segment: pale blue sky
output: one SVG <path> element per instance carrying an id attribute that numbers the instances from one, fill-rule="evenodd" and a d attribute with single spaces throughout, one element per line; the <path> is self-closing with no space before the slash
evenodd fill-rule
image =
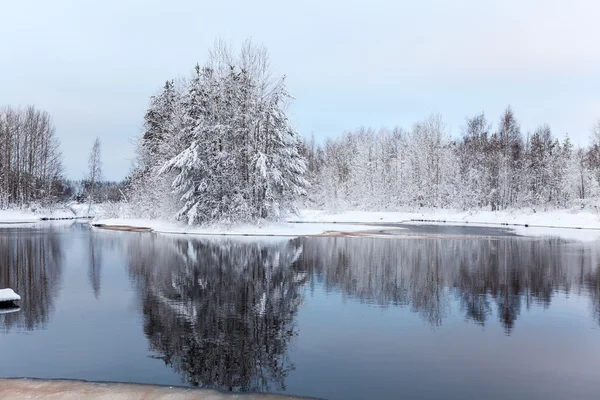
<path id="1" fill-rule="evenodd" d="M 96 135 L 102 139 L 105 178 L 121 179 L 129 172 L 133 153 L 131 138 L 139 134 L 148 99 L 166 80 L 187 74 L 197 62 L 202 62 L 217 37 L 237 46 L 248 37 L 267 46 L 275 72 L 287 74 L 289 91 L 297 98 L 292 108 L 292 121 L 303 135 L 325 138 L 359 126 L 400 125 L 406 127 L 434 112 L 440 112 L 453 135 L 459 135 L 465 116 L 484 110 L 495 124 L 506 105 L 512 105 L 525 133 L 546 122 L 561 139 L 567 131 L 576 143 L 587 144 L 592 125 L 600 116 L 600 3 L 596 0 L 460 0 L 381 1 L 323 0 L 283 1 L 104 0 L 2 1 L 0 31 L 0 105 L 35 105 L 52 113 L 62 144 L 66 174 L 72 178 L 84 177 L 90 148 Z"/>

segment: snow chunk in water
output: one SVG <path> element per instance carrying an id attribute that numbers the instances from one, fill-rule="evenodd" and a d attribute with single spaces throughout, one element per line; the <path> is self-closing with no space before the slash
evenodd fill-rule
<path id="1" fill-rule="evenodd" d="M 17 301 L 21 300 L 21 297 L 12 290 L 13 289 L 7 288 L 9 289 L 0 289 L 0 302 L 8 302 Z"/>

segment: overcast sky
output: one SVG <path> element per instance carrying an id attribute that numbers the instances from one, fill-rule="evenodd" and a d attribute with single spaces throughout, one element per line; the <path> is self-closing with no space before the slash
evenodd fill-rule
<path id="1" fill-rule="evenodd" d="M 267 46 L 275 72 L 287 75 L 288 89 L 296 98 L 290 116 L 301 134 L 322 139 L 362 125 L 374 127 L 400 125 L 407 128 L 435 111 L 442 115 L 453 135 L 460 135 L 465 117 L 484 110 L 495 126 L 503 109 L 511 103 L 525 133 L 546 122 L 561 139 L 568 132 L 575 143 L 587 144 L 592 126 L 600 116 L 600 0 L 427 0 L 399 1 L 305 0 L 299 1 L 103 0 L 2 1 L 0 31 L 0 105 L 36 105 L 52 114 L 61 141 L 67 177 L 78 179 L 84 177 L 89 151 L 96 136 L 101 137 L 105 178 L 119 180 L 129 172 L 133 153 L 132 138 L 139 134 L 148 99 L 161 87 L 165 80 L 188 74 L 197 62 L 203 63 L 208 50 L 219 37 L 237 47 L 248 37 Z"/>

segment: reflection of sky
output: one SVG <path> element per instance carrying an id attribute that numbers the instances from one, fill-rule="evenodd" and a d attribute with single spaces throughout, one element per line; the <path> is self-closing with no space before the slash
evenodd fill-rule
<path id="1" fill-rule="evenodd" d="M 534 304 L 529 311 L 524 306 L 510 336 L 506 335 L 501 323 L 497 320 L 495 307 L 485 327 L 466 322 L 455 301 L 441 326 L 433 328 L 426 326 L 418 314 L 412 313 L 408 307 L 378 307 L 346 298 L 336 292 L 326 292 L 318 287 L 313 292 L 307 291 L 307 299 L 298 316 L 299 335 L 289 355 L 297 367 L 286 381 L 290 393 L 301 392 L 306 395 L 333 398 L 359 399 L 372 398 L 374 392 L 394 394 L 408 398 L 484 398 L 488 399 L 529 398 L 575 398 L 582 393 L 593 393 L 597 387 L 597 372 L 600 365 L 599 329 L 590 315 L 589 300 L 573 295 L 568 298 L 562 295 L 554 296 L 549 310 Z"/>
<path id="2" fill-rule="evenodd" d="M 600 51 L 599 1 L 593 0 L 554 1 L 549 4 L 547 0 L 461 1 L 432 0 L 410 1 L 309 0 L 290 2 L 267 0 L 249 2 L 180 0 L 168 2 L 154 0 L 102 1 L 56 0 L 43 2 L 5 1 L 2 7 L 3 22 L 0 26 L 0 53 L 8 62 L 0 63 L 2 82 L 0 104 L 26 105 L 31 103 L 48 110 L 55 120 L 62 145 L 68 177 L 79 179 L 87 167 L 88 151 L 97 135 L 103 139 L 105 174 L 108 179 L 121 179 L 128 171 L 133 153 L 130 137 L 139 134 L 148 99 L 168 79 L 187 74 L 197 62 L 202 63 L 215 38 L 222 37 L 236 46 L 249 36 L 267 46 L 276 73 L 286 74 L 289 90 L 297 98 L 291 110 L 293 122 L 303 135 L 322 139 L 361 126 L 401 125 L 407 128 L 432 112 L 440 112 L 457 136 L 466 116 L 485 110 L 495 126 L 504 107 L 511 103 L 525 133 L 547 121 L 560 139 L 568 132 L 576 142 L 586 143 L 594 120 L 600 117 L 599 87 Z"/>

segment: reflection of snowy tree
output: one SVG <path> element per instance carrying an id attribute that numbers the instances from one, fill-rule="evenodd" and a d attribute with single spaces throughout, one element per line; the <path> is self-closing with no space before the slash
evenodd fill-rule
<path id="1" fill-rule="evenodd" d="M 585 281 L 585 285 L 590 297 L 593 312 L 594 316 L 600 324 L 600 272 L 597 268 L 596 270 L 588 272 L 584 277 Z"/>
<path id="2" fill-rule="evenodd" d="M 467 319 L 473 321 L 478 324 L 483 325 L 492 311 L 491 310 L 490 300 L 488 296 L 484 278 L 485 274 L 482 268 L 471 271 L 469 266 L 465 260 L 462 260 L 459 266 L 458 279 L 458 290 L 460 294 L 461 306 L 465 311 Z"/>
<path id="3" fill-rule="evenodd" d="M 436 241 L 431 242 L 427 241 L 418 246 L 409 264 L 411 267 L 411 292 L 410 301 L 413 310 L 419 313 L 433 326 L 441 325 L 443 317 L 447 314 L 449 307 L 449 301 L 445 287 L 443 273 L 443 262 L 439 248 L 440 243 Z"/>
<path id="4" fill-rule="evenodd" d="M 90 231 L 88 242 L 88 255 L 89 259 L 88 270 L 88 275 L 89 279 L 95 298 L 98 299 L 100 295 L 101 283 L 101 277 L 102 249 L 98 247 L 99 241 L 96 236 L 98 234 L 94 231 Z"/>
<path id="5" fill-rule="evenodd" d="M 192 241 L 153 236 L 149 241 L 146 235 L 142 241 L 131 241 L 129 270 L 139 289 L 145 322 L 145 333 L 153 349 L 166 363 L 185 376 L 188 382 L 194 385 L 207 386 L 233 391 L 266 391 L 274 388 L 281 389 L 285 387 L 285 378 L 293 366 L 287 357 L 287 346 L 296 332 L 293 321 L 301 300 L 298 289 L 303 277 L 291 268 L 301 250 L 298 243 L 263 244 L 250 242 L 196 240 Z"/>
<path id="6" fill-rule="evenodd" d="M 45 326 L 48 322 L 53 306 L 62 271 L 61 264 L 63 258 L 60 237 L 53 229 L 49 228 L 44 230 L 26 229 L 11 229 L 8 234 L 0 234 L 0 288 L 12 288 L 23 298 L 19 303 L 21 312 L 0 315 L 0 326 L 7 330 L 14 326 L 30 330 Z"/>

